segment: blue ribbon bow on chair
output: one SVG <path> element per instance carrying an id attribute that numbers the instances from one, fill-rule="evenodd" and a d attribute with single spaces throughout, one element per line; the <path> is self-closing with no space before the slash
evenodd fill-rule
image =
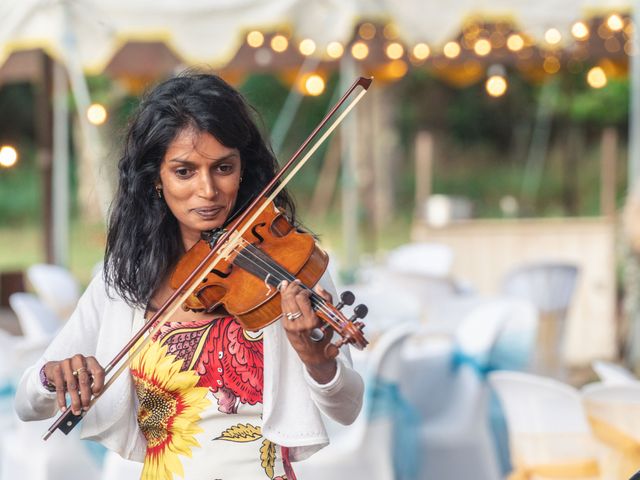
<path id="1" fill-rule="evenodd" d="M 454 371 L 456 371 L 463 365 L 470 366 L 477 374 L 481 378 L 485 378 L 490 371 L 494 370 L 494 369 L 488 360 L 480 359 L 457 348 L 455 348 L 452 354 L 451 364 Z"/>
<path id="2" fill-rule="evenodd" d="M 402 480 L 409 480 L 417 478 L 418 472 L 419 430 L 421 421 L 420 416 L 416 409 L 403 397 L 397 384 L 375 376 L 368 384 L 366 401 L 368 417 L 372 419 L 384 417 L 391 418 L 393 423 L 393 458 L 394 470 L 398 478 Z"/>
<path id="3" fill-rule="evenodd" d="M 505 474 L 511 469 L 511 465 L 509 455 L 509 446 L 508 433 L 505 416 L 498 398 L 495 393 L 491 390 L 487 413 L 489 420 L 489 426 L 493 439 L 498 457 L 499 466 L 502 473 Z M 453 371 L 457 372 L 462 365 L 470 366 L 478 376 L 483 381 L 490 372 L 498 369 L 498 366 L 493 364 L 488 357 L 484 359 L 480 359 L 460 350 L 456 348 L 452 354 L 452 358 L 451 363 Z"/>

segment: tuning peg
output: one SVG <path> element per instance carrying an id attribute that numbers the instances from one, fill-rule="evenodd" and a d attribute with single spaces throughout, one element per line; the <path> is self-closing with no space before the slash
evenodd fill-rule
<path id="1" fill-rule="evenodd" d="M 355 300 L 355 295 L 350 291 L 345 291 L 341 293 L 340 298 L 340 302 L 335 306 L 338 310 L 342 309 L 345 305 L 349 306 L 353 304 Z"/>
<path id="2" fill-rule="evenodd" d="M 368 308 L 367 306 L 363 304 L 358 304 L 354 309 L 354 314 L 349 319 L 350 323 L 356 320 L 357 319 L 363 319 L 368 313 Z"/>

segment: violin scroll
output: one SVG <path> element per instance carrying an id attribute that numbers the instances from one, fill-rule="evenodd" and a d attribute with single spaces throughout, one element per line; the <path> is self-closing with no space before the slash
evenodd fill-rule
<path id="1" fill-rule="evenodd" d="M 338 348 L 347 343 L 351 344 L 358 349 L 364 349 L 368 343 L 362 332 L 365 325 L 363 322 L 357 320 L 362 319 L 367 315 L 368 309 L 364 304 L 360 304 L 355 307 L 352 315 L 348 320 L 340 311 L 345 305 L 349 306 L 353 304 L 355 300 L 355 295 L 349 291 L 344 291 L 340 297 L 340 301 L 336 306 L 332 308 L 334 315 L 327 315 L 328 311 L 325 309 L 316 309 L 316 313 L 325 322 L 321 327 L 313 329 L 310 335 L 311 340 L 318 342 L 322 341 L 325 337 L 327 330 L 332 329 L 336 331 L 342 338 L 335 344 L 329 344 L 326 351 L 327 357 L 335 357 Z"/>

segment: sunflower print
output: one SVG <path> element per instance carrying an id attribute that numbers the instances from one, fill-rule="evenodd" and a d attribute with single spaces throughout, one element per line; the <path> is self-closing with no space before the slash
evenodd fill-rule
<path id="1" fill-rule="evenodd" d="M 171 480 L 176 474 L 184 478 L 184 470 L 178 455 L 190 457 L 192 448 L 201 446 L 194 436 L 203 431 L 198 425 L 202 413 L 211 403 L 207 396 L 209 388 L 197 386 L 201 376 L 191 370 L 182 370 L 183 360 L 167 353 L 167 346 L 161 346 L 159 342 L 151 342 L 132 362 L 130 367 L 139 400 L 138 423 L 147 441 L 147 451 L 141 479 Z"/>

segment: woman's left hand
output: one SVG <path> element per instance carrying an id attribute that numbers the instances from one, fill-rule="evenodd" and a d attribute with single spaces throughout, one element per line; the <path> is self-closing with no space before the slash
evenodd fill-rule
<path id="1" fill-rule="evenodd" d="M 313 329 L 321 326 L 322 322 L 314 312 L 310 300 L 311 292 L 302 286 L 301 282 L 297 280 L 290 283 L 284 280 L 280 286 L 282 310 L 283 314 L 282 321 L 290 343 L 296 351 L 313 379 L 322 384 L 327 383 L 335 376 L 337 365 L 335 358 L 338 349 L 327 348 L 332 336 L 333 330 L 329 329 L 322 340 L 318 342 L 313 341 L 310 336 Z M 313 290 L 328 302 L 332 301 L 331 295 L 318 285 Z M 286 314 L 293 314 L 294 319 Z"/>

